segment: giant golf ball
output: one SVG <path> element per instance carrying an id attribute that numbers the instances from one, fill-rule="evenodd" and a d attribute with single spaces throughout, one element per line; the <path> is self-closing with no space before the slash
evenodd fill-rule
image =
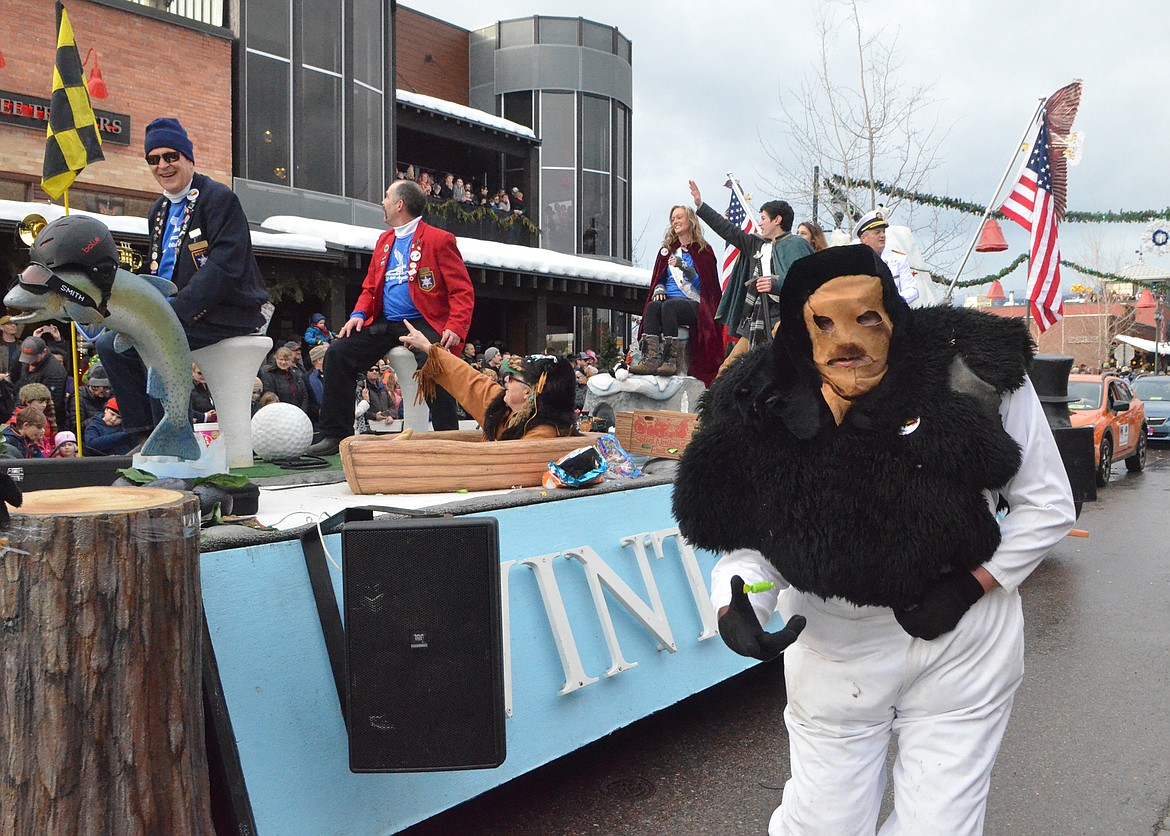
<path id="1" fill-rule="evenodd" d="M 262 408 L 251 418 L 251 432 L 253 449 L 259 457 L 272 461 L 298 459 L 311 444 L 313 433 L 312 423 L 306 414 L 298 407 L 287 403 L 273 403 Z"/>

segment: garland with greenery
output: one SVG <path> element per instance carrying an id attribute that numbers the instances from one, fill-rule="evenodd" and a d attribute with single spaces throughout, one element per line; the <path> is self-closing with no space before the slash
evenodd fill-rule
<path id="1" fill-rule="evenodd" d="M 622 355 L 617 345 L 616 338 L 611 329 L 607 329 L 603 337 L 599 352 L 599 370 L 608 372 L 612 370 Z"/>
<path id="2" fill-rule="evenodd" d="M 1078 272 L 1103 281 L 1127 283 L 1155 290 L 1163 290 L 1170 281 L 1149 281 L 1125 277 L 1115 274 L 1101 272 L 1067 260 L 1061 259 L 1060 264 Z M 1004 278 L 1029 258 L 1027 254 L 1020 254 L 1006 267 L 996 273 L 970 280 L 960 281 L 955 284 L 956 288 L 968 288 L 990 283 Z M 928 273 L 935 283 L 949 286 L 951 282 L 950 278 L 934 273 Z"/>
<path id="3" fill-rule="evenodd" d="M 305 276 L 303 275 L 283 278 L 267 288 L 269 300 L 273 305 L 286 301 L 297 303 L 303 302 L 306 296 L 311 296 L 321 299 L 327 299 L 332 291 L 332 285 L 327 278 L 319 274 Z"/>
<path id="4" fill-rule="evenodd" d="M 1021 254 L 1010 264 L 1002 270 L 996 273 L 970 280 L 955 282 L 955 288 L 968 288 L 985 284 L 1004 278 L 1028 258 L 1028 254 Z M 931 279 L 936 283 L 949 286 L 952 280 L 939 274 L 929 273 Z"/>
<path id="5" fill-rule="evenodd" d="M 828 181 L 838 188 L 854 188 L 873 189 L 890 197 L 908 200 L 915 203 L 982 216 L 986 210 L 986 206 L 955 198 L 911 191 L 877 180 L 862 180 L 844 177 L 840 175 L 831 175 Z M 1066 211 L 1062 221 L 1080 223 L 1144 223 L 1157 218 L 1170 218 L 1170 207 L 1158 209 L 1119 212 L 1111 211 L 1098 212 L 1078 211 Z M 1006 219 L 997 209 L 991 216 L 997 219 Z"/>
<path id="6" fill-rule="evenodd" d="M 532 234 L 539 236 L 541 231 L 527 216 L 511 214 L 503 216 L 489 206 L 478 206 L 470 211 L 464 209 L 460 203 L 452 199 L 441 202 L 432 202 L 428 201 L 425 207 L 425 214 L 437 216 L 444 219 L 454 218 L 459 221 L 467 223 L 479 223 L 485 220 L 489 220 L 495 223 L 498 228 L 505 231 L 510 230 L 514 225 L 519 224 Z"/>

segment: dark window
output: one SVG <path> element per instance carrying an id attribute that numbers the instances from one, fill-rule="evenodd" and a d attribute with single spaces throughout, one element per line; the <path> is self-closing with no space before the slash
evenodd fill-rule
<path id="1" fill-rule="evenodd" d="M 540 17 L 539 22 L 539 43 L 546 44 L 578 45 L 578 19 L 550 18 Z"/>
<path id="2" fill-rule="evenodd" d="M 609 175 L 589 172 L 583 172 L 581 176 L 581 215 L 582 245 L 580 252 L 586 254 L 610 255 L 610 179 Z"/>
<path id="3" fill-rule="evenodd" d="M 582 20 L 582 44 L 586 47 L 614 54 L 614 29 L 590 21 Z"/>
<path id="4" fill-rule="evenodd" d="M 245 5 L 247 17 L 247 44 L 249 48 L 284 57 L 290 57 L 290 0 L 252 0 Z"/>
<path id="5" fill-rule="evenodd" d="M 310 70 L 303 71 L 297 124 L 298 130 L 295 146 L 297 163 L 295 187 L 338 195 L 342 194 L 342 170 L 344 158 L 338 143 L 342 123 L 341 78 Z"/>
<path id="6" fill-rule="evenodd" d="M 353 0 L 353 42 L 352 49 L 354 78 L 379 90 L 383 90 L 382 47 L 383 23 L 380 0 Z"/>
<path id="7" fill-rule="evenodd" d="M 542 166 L 575 166 L 576 129 L 575 122 L 575 93 L 544 92 L 541 99 L 542 105 L 541 123 L 542 153 Z"/>
<path id="8" fill-rule="evenodd" d="M 628 215 L 627 183 L 616 176 L 613 180 L 613 256 L 624 259 L 630 259 L 629 246 L 627 240 L 627 228 L 626 219 Z"/>
<path id="9" fill-rule="evenodd" d="M 380 202 L 386 185 L 383 170 L 384 149 L 382 144 L 383 130 L 383 96 L 359 84 L 353 84 L 353 132 L 350 145 L 350 158 L 352 162 L 352 191 L 349 197 L 374 203 Z"/>
<path id="10" fill-rule="evenodd" d="M 342 69 L 341 63 L 342 13 L 340 0 L 301 0 L 300 23 L 300 39 L 303 64 L 322 69 L 340 73 Z"/>
<path id="11" fill-rule="evenodd" d="M 505 93 L 502 98 L 503 118 L 532 128 L 534 123 L 533 116 L 533 95 L 531 91 Z"/>
<path id="12" fill-rule="evenodd" d="M 590 95 L 582 95 L 582 128 L 581 132 L 582 152 L 582 168 L 608 172 L 610 168 L 611 138 L 610 125 L 610 100 Z"/>
<path id="13" fill-rule="evenodd" d="M 554 170 L 545 169 L 542 174 L 541 195 L 541 210 L 542 246 L 555 251 L 571 254 L 576 252 L 575 176 L 573 171 L 568 169 Z"/>
<path id="14" fill-rule="evenodd" d="M 247 166 L 246 178 L 289 186 L 290 112 L 290 67 L 288 63 L 251 53 L 247 53 L 248 79 L 246 128 Z"/>
<path id="15" fill-rule="evenodd" d="M 502 48 L 531 45 L 534 43 L 534 19 L 528 18 L 520 20 L 503 21 L 499 23 L 499 43 L 498 48 Z"/>
<path id="16" fill-rule="evenodd" d="M 617 177 L 629 178 L 628 157 L 628 128 L 629 112 L 627 108 L 615 102 L 614 117 L 614 161 L 613 172 Z"/>

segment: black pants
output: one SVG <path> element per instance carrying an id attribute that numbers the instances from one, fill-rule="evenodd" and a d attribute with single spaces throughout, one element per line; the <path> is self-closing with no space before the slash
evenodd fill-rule
<path id="1" fill-rule="evenodd" d="M 354 432 L 354 392 L 357 379 L 394 347 L 402 345 L 398 338 L 408 333 L 402 322 L 392 322 L 381 317 L 376 321 L 344 338 L 334 339 L 325 355 L 323 368 L 324 396 L 321 407 L 319 427 L 322 436 L 337 438 L 350 437 Z M 435 397 L 428 401 L 434 430 L 458 429 L 454 398 L 442 388 L 437 388 Z M 411 325 L 436 344 L 441 336 L 422 318 L 411 320 Z M 426 353 L 413 350 L 419 368 L 426 362 Z"/>
<path id="2" fill-rule="evenodd" d="M 650 301 L 646 308 L 643 326 L 643 334 L 677 337 L 680 326 L 697 327 L 699 303 L 686 298 L 675 297 L 659 301 Z"/>

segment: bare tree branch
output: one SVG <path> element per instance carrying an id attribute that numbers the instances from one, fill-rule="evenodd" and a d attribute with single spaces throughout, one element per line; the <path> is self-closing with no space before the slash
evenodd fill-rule
<path id="1" fill-rule="evenodd" d="M 868 32 L 862 17 L 861 0 L 829 0 L 817 8 L 816 24 L 821 53 L 815 68 L 804 74 L 780 101 L 784 119 L 778 120 L 779 139 L 761 137 L 761 143 L 776 169 L 769 186 L 792 201 L 812 200 L 813 169 L 818 166 L 824 177 L 840 176 L 849 181 L 882 181 L 909 191 L 923 191 L 929 177 L 940 165 L 940 148 L 950 129 L 940 126 L 930 84 L 906 83 L 901 74 L 903 64 L 896 31 L 891 34 L 883 27 Z M 898 221 L 914 228 L 924 255 L 932 262 L 944 261 L 963 246 L 966 235 L 962 221 L 935 209 L 887 197 L 889 211 L 900 214 Z M 850 205 L 842 224 L 848 227 L 857 215 L 876 207 L 884 198 L 871 186 L 839 189 Z M 855 87 L 844 81 L 851 76 L 857 79 Z M 834 212 L 830 207 L 817 221 Z"/>

